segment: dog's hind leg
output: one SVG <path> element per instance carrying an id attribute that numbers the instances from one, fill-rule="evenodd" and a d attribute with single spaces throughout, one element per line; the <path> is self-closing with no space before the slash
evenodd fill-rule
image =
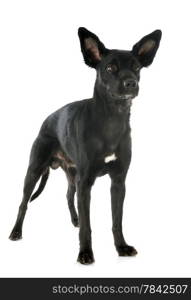
<path id="1" fill-rule="evenodd" d="M 66 197 L 68 202 L 69 212 L 70 210 L 71 220 L 72 222 L 75 227 L 79 227 L 79 222 L 78 217 L 74 203 L 74 199 L 76 191 L 75 181 L 76 173 L 76 168 L 73 166 L 69 166 L 66 161 L 65 161 L 61 163 L 61 167 L 65 172 L 67 177 L 68 183 L 68 187 Z"/>
<path id="2" fill-rule="evenodd" d="M 68 205 L 71 217 L 71 220 L 73 224 L 75 227 L 79 227 L 79 222 L 78 217 L 74 203 L 74 198 L 76 190 L 76 188 L 74 184 L 71 184 L 69 181 L 67 193 L 66 198 L 67 196 Z"/>
<path id="3" fill-rule="evenodd" d="M 19 208 L 19 210 L 16 222 L 14 227 L 9 238 L 12 240 L 17 240 L 22 238 L 22 227 L 26 212 L 28 203 L 37 182 L 41 176 L 49 166 L 49 161 L 51 157 L 52 144 L 51 144 L 49 140 L 44 139 L 38 137 L 35 141 L 32 147 L 29 164 L 27 172 L 24 183 L 23 196 L 23 198 Z"/>

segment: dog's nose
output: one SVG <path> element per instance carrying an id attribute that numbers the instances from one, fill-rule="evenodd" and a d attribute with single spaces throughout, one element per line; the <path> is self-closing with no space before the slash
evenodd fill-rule
<path id="1" fill-rule="evenodd" d="M 136 88 L 138 84 L 137 80 L 128 78 L 128 79 L 123 80 L 123 84 L 126 89 L 135 89 Z"/>

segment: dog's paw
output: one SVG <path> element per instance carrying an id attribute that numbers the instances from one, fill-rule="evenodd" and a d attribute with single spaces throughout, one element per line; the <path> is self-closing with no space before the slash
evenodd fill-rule
<path id="1" fill-rule="evenodd" d="M 22 232 L 21 231 L 13 230 L 10 235 L 9 238 L 10 240 L 15 241 L 22 239 Z"/>
<path id="2" fill-rule="evenodd" d="M 78 217 L 74 217 L 76 218 L 72 218 L 72 223 L 74 226 L 75 227 L 79 227 L 79 222 Z"/>
<path id="3" fill-rule="evenodd" d="M 94 262 L 94 258 L 92 250 L 83 250 L 85 251 L 80 251 L 80 253 L 79 253 L 77 261 L 81 263 L 82 264 L 90 264 Z"/>
<path id="4" fill-rule="evenodd" d="M 138 253 L 136 249 L 132 246 L 127 245 L 125 246 L 121 246 L 117 247 L 117 251 L 120 257 L 121 256 L 134 256 Z"/>

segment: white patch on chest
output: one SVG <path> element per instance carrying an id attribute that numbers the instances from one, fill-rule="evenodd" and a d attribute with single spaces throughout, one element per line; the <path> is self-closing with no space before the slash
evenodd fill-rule
<path id="1" fill-rule="evenodd" d="M 110 155 L 105 157 L 104 161 L 106 162 L 104 163 L 109 163 L 111 161 L 115 161 L 117 158 L 115 154 L 116 153 L 114 153 Z"/>

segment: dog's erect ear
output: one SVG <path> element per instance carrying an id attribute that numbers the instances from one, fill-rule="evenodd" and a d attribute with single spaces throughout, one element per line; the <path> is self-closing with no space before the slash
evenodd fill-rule
<path id="1" fill-rule="evenodd" d="M 89 31 L 85 28 L 84 27 L 80 27 L 78 30 L 78 33 L 80 41 L 81 49 L 84 59 L 85 63 L 91 67 L 92 67 L 96 68 L 97 64 L 101 61 L 102 57 L 107 54 L 109 50 L 105 48 L 104 44 L 102 43 L 96 35 Z"/>
<path id="2" fill-rule="evenodd" d="M 157 30 L 142 38 L 138 43 L 134 45 L 132 51 L 133 53 L 138 59 L 142 65 L 142 66 L 146 67 L 150 65 L 152 63 L 159 46 L 162 34 L 161 30 Z"/>

